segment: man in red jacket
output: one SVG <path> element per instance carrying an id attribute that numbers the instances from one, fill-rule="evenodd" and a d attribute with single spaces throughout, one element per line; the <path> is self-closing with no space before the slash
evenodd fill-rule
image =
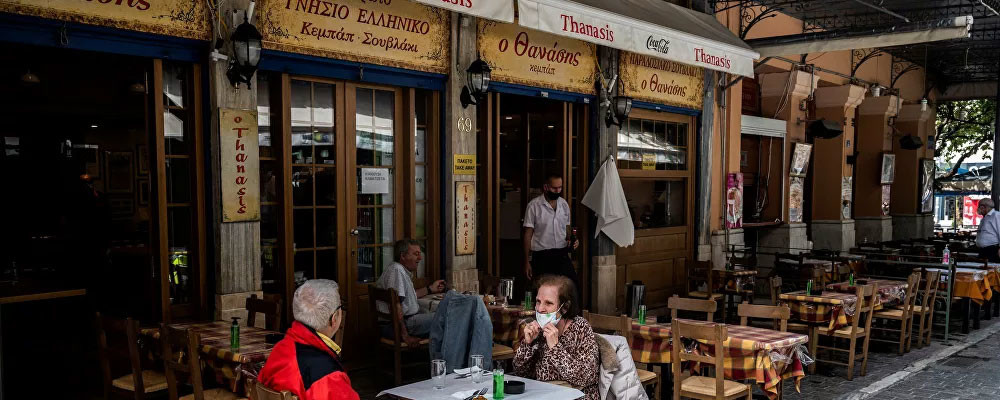
<path id="1" fill-rule="evenodd" d="M 293 293 L 293 315 L 295 320 L 281 341 L 276 344 L 258 378 L 259 382 L 274 390 L 281 391 L 288 390 L 302 400 L 359 400 L 359 395 L 352 389 L 349 378 L 344 371 L 339 359 L 340 347 L 331 339 L 342 323 L 342 307 L 337 283 L 331 280 L 318 279 L 307 281 Z"/>

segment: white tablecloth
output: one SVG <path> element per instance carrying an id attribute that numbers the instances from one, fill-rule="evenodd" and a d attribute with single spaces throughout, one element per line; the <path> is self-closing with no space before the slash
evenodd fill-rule
<path id="1" fill-rule="evenodd" d="M 480 389 L 488 386 L 490 390 L 484 395 L 487 399 L 492 399 L 492 376 L 485 376 L 484 382 L 475 385 L 470 378 L 455 379 L 456 374 L 450 374 L 445 377 L 445 387 L 439 390 L 434 388 L 432 380 L 427 380 L 386 390 L 379 393 L 377 397 L 385 395 L 392 395 L 400 398 L 414 400 L 454 400 L 452 394 L 457 392 Z M 506 380 L 515 380 L 525 382 L 525 393 L 516 395 L 506 394 L 504 400 L 576 400 L 584 397 L 584 393 L 577 389 L 569 388 L 535 380 L 507 375 Z"/>

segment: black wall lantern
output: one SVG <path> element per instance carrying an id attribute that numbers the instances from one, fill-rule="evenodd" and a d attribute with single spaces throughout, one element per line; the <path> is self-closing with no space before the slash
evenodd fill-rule
<path id="1" fill-rule="evenodd" d="M 605 121 L 607 128 L 614 124 L 620 128 L 631 111 L 633 99 L 630 97 L 618 95 L 619 96 L 614 96 L 608 110 Z"/>
<path id="2" fill-rule="evenodd" d="M 260 60 L 261 48 L 261 41 L 262 37 L 256 27 L 248 22 L 247 16 L 245 13 L 244 20 L 234 31 L 230 39 L 233 46 L 233 59 L 227 72 L 227 76 L 232 84 L 237 87 L 240 82 L 246 83 L 249 89 L 251 80 L 256 70 Z"/>
<path id="3" fill-rule="evenodd" d="M 488 63 L 478 58 L 466 69 L 467 77 L 467 81 L 466 85 L 463 89 L 460 98 L 463 108 L 467 108 L 470 105 L 476 105 L 481 98 L 486 94 L 491 81 L 491 68 Z"/>

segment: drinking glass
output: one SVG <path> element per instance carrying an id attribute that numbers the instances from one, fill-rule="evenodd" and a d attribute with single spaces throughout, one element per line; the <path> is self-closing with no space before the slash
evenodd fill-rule
<path id="1" fill-rule="evenodd" d="M 434 388 L 439 390 L 445 388 L 444 379 L 447 372 L 445 360 L 441 359 L 433 359 L 431 366 L 431 372 L 432 380 Z"/>
<path id="2" fill-rule="evenodd" d="M 474 354 L 470 356 L 470 371 L 473 383 L 477 384 L 483 382 L 482 376 L 484 364 L 483 365 L 484 359 L 483 355 Z"/>

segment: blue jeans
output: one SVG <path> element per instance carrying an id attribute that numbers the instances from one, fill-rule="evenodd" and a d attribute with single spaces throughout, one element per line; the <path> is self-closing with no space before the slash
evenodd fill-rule
<path id="1" fill-rule="evenodd" d="M 407 332 L 410 336 L 422 338 L 428 338 L 430 334 L 431 326 L 434 317 L 434 313 L 419 313 L 404 317 Z M 388 322 L 380 323 L 381 332 L 382 336 L 389 339 L 393 338 L 392 324 Z"/>

